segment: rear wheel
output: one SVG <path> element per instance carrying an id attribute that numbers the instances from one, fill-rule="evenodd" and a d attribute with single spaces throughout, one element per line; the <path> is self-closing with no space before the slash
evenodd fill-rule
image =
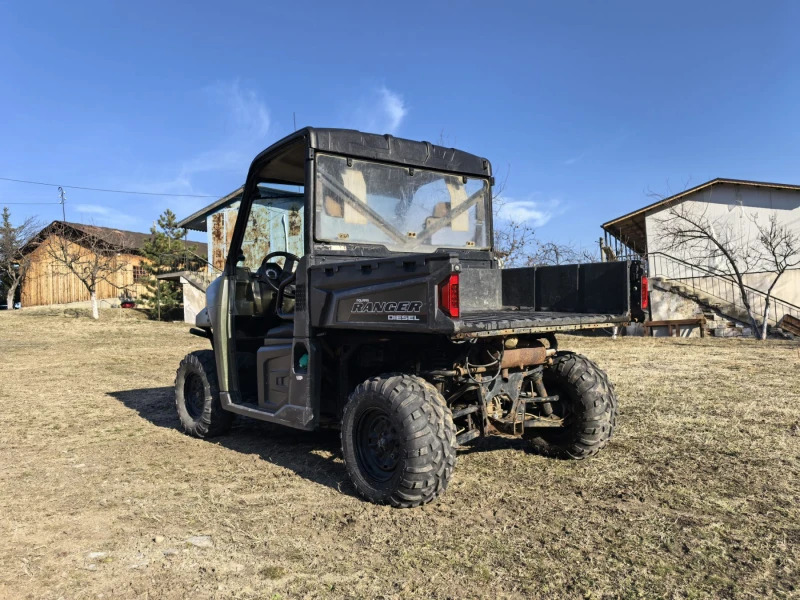
<path id="1" fill-rule="evenodd" d="M 612 435 L 616 424 L 617 400 L 613 387 L 604 371 L 585 356 L 569 352 L 559 352 L 554 358 L 552 365 L 544 370 L 543 381 L 548 395 L 558 395 L 560 400 L 552 404 L 555 416 L 563 418 L 564 428 L 527 428 L 523 435 L 534 451 L 544 455 L 575 459 L 582 459 L 595 455 L 606 446 Z"/>
<path id="2" fill-rule="evenodd" d="M 209 349 L 189 353 L 181 362 L 176 375 L 175 386 L 175 396 L 177 412 L 184 432 L 195 437 L 206 438 L 227 433 L 230 429 L 234 415 L 221 407 L 214 352 Z"/>
<path id="3" fill-rule="evenodd" d="M 341 431 L 342 447 L 345 464 L 353 484 L 364 497 L 373 502 L 401 507 L 415 507 L 429 502 L 445 490 L 456 465 L 455 440 L 456 432 L 451 413 L 443 398 L 433 386 L 419 377 L 400 374 L 386 374 L 365 381 L 352 393 L 344 411 Z"/>

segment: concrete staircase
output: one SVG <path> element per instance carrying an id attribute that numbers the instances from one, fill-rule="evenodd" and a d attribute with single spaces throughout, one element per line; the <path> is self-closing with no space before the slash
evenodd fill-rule
<path id="1" fill-rule="evenodd" d="M 662 291 L 676 294 L 692 301 L 697 304 L 706 320 L 706 330 L 717 336 L 730 337 L 741 335 L 743 330 L 753 328 L 746 310 L 734 304 L 692 287 L 678 281 L 671 280 L 665 277 L 650 277 L 650 286 Z"/>
<path id="2" fill-rule="evenodd" d="M 648 270 L 651 289 L 658 290 L 661 297 L 651 300 L 653 319 L 658 320 L 705 316 L 707 321 L 706 328 L 724 337 L 746 334 L 753 326 L 742 299 L 740 286 L 732 277 L 660 252 L 652 252 L 647 255 Z M 778 329 L 787 316 L 791 319 L 800 319 L 800 307 L 773 295 L 769 300 L 768 326 L 772 329 Z M 767 304 L 767 296 L 763 290 L 744 285 L 747 300 L 759 324 Z"/>
<path id="3" fill-rule="evenodd" d="M 179 274 L 193 286 L 204 292 L 210 284 L 219 275 L 210 273 L 207 271 L 183 271 Z"/>

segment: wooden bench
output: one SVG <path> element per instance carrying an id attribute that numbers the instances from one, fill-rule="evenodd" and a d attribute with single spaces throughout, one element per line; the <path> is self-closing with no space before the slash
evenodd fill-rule
<path id="1" fill-rule="evenodd" d="M 650 321 L 643 322 L 645 336 L 650 336 L 654 327 L 666 326 L 670 337 L 675 336 L 680 337 L 680 327 L 686 325 L 700 326 L 700 336 L 705 337 L 705 327 L 706 321 L 705 317 L 697 317 L 697 318 Z"/>
<path id="2" fill-rule="evenodd" d="M 785 314 L 782 318 L 778 324 L 778 326 L 787 331 L 795 335 L 800 336 L 800 319 L 799 319 L 788 314 Z"/>

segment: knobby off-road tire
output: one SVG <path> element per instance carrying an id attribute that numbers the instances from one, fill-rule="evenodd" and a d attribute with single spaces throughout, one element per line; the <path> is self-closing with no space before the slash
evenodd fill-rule
<path id="1" fill-rule="evenodd" d="M 357 490 L 369 501 L 401 508 L 415 507 L 429 502 L 445 490 L 456 465 L 455 439 L 456 431 L 450 410 L 436 388 L 420 377 L 392 373 L 369 379 L 358 386 L 350 396 L 344 411 L 341 432 L 342 450 L 347 471 Z"/>
<path id="2" fill-rule="evenodd" d="M 581 355 L 569 352 L 559 352 L 554 358 L 552 366 L 544 370 L 543 381 L 548 394 L 559 395 L 560 401 L 552 404 L 555 414 L 564 418 L 566 426 L 558 429 L 530 428 L 525 430 L 524 436 L 535 452 L 548 456 L 573 459 L 584 459 L 596 454 L 608 444 L 616 425 L 617 401 L 614 389 L 605 372 L 589 359 Z"/>
<path id="3" fill-rule="evenodd" d="M 181 362 L 176 374 L 175 387 L 175 396 L 177 412 L 184 432 L 197 438 L 207 438 L 227 433 L 231 427 L 234 415 L 230 412 L 224 410 L 221 405 L 214 352 L 210 350 L 200 350 L 188 354 Z"/>

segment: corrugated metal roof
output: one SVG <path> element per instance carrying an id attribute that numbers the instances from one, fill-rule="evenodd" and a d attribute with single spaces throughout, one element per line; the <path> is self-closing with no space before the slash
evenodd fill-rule
<path id="1" fill-rule="evenodd" d="M 77 234 L 90 235 L 112 246 L 119 245 L 134 254 L 139 254 L 144 245 L 151 237 L 150 233 L 135 232 L 106 227 L 55 220 L 37 234 L 26 247 L 27 252 L 44 240 L 50 232 L 57 228 L 73 229 Z M 202 256 L 207 255 L 207 244 L 202 242 L 192 242 L 187 243 L 195 248 L 195 253 Z"/>
<path id="2" fill-rule="evenodd" d="M 243 194 L 243 186 L 178 222 L 178 227 L 199 231 L 207 231 L 207 217 L 212 214 L 240 200 Z M 260 196 L 262 199 L 271 198 L 281 198 L 302 197 L 302 193 L 292 192 L 264 186 L 259 186 Z"/>
<path id="3" fill-rule="evenodd" d="M 607 222 L 602 225 L 604 229 L 608 226 L 643 212 L 648 211 L 661 206 L 665 206 L 670 203 L 708 187 L 718 184 L 734 184 L 751 186 L 756 187 L 769 187 L 779 189 L 786 189 L 800 191 L 800 185 L 783 184 L 723 178 L 717 178 L 674 195 L 663 199 L 632 212 Z"/>
<path id="4" fill-rule="evenodd" d="M 242 186 L 189 216 L 178 222 L 178 227 L 199 231 L 207 231 L 206 222 L 207 216 L 228 205 L 240 199 L 243 193 L 243 186 Z"/>

